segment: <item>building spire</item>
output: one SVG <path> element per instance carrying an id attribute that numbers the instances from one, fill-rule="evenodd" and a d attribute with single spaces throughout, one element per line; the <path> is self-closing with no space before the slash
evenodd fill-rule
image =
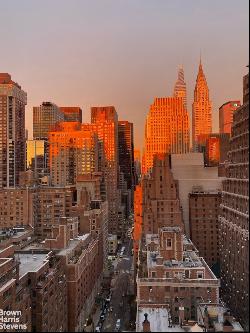
<path id="1" fill-rule="evenodd" d="M 173 96 L 176 97 L 180 97 L 183 99 L 183 103 L 186 110 L 187 107 L 187 102 L 186 89 L 186 85 L 184 77 L 184 72 L 183 65 L 179 65 L 178 72 L 178 77 L 176 82 L 174 88 Z"/>
<path id="2" fill-rule="evenodd" d="M 200 53 L 199 68 L 199 73 L 203 75 L 204 75 L 203 72 L 202 61 L 202 57 L 201 50 L 200 48 Z"/>

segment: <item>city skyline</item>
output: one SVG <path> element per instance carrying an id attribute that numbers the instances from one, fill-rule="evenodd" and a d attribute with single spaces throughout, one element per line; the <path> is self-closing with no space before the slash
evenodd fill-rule
<path id="1" fill-rule="evenodd" d="M 249 44 L 248 40 L 249 6 L 246 0 L 195 1 L 173 0 L 56 0 L 39 3 L 29 0 L 3 2 L 0 12 L 1 45 L 0 94 L 0 331 L 59 332 L 249 332 Z"/>
<path id="2" fill-rule="evenodd" d="M 182 2 L 159 1 L 157 5 L 148 1 L 133 3 L 129 1 L 125 4 L 118 0 L 115 5 L 109 0 L 101 4 L 94 1 L 74 1 L 69 4 L 61 1 L 59 10 L 57 0 L 50 4 L 50 15 L 38 4 L 34 5 L 29 1 L 24 1 L 21 5 L 4 3 L 0 21 L 0 29 L 10 37 L 5 43 L 9 51 L 1 57 L 1 71 L 11 73 L 15 80 L 24 87 L 28 95 L 28 104 L 26 110 L 26 125 L 32 137 L 32 108 L 44 101 L 50 101 L 58 105 L 76 105 L 83 109 L 83 122 L 90 121 L 90 107 L 98 105 L 114 105 L 121 120 L 127 120 L 135 124 L 135 146 L 142 148 L 143 144 L 144 120 L 155 97 L 171 97 L 179 65 L 183 65 L 187 87 L 188 112 L 190 116 L 197 70 L 201 50 L 203 66 L 209 86 L 213 109 L 213 132 L 218 132 L 219 106 L 230 100 L 242 100 L 242 77 L 246 72 L 248 57 L 248 1 L 222 1 L 214 3 L 189 1 L 187 5 Z M 13 60 L 18 49 L 19 62 Z M 231 23 L 237 12 L 237 24 Z M 168 12 L 168 20 L 164 20 Z M 178 35 L 177 39 L 171 37 Z"/>

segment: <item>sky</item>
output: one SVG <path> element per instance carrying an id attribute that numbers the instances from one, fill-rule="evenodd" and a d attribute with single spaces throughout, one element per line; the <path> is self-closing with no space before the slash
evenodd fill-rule
<path id="1" fill-rule="evenodd" d="M 26 114 L 26 127 L 29 131 L 29 137 L 32 137 L 32 108 L 39 105 L 44 101 L 50 101 L 60 106 L 80 106 L 83 110 L 83 121 L 90 122 L 90 106 L 115 105 L 120 120 L 127 120 L 134 123 L 135 147 L 143 148 L 145 118 L 155 97 L 166 97 L 172 95 L 179 65 L 183 64 L 188 93 L 188 109 L 191 114 L 194 87 L 201 53 L 203 66 L 210 91 L 210 98 L 213 104 L 213 130 L 218 132 L 218 108 L 226 101 L 236 99 L 242 100 L 242 76 L 246 74 L 249 56 L 249 4 L 248 0 L 70 0 L 45 0 L 41 1 L 25 0 L 1 1 L 0 12 L 0 72 L 9 72 L 13 80 L 19 83 L 29 96 Z"/>

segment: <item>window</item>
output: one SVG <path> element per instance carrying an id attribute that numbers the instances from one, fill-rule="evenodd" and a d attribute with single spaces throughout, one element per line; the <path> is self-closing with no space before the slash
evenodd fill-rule
<path id="1" fill-rule="evenodd" d="M 167 242 L 167 248 L 172 248 L 172 239 L 167 239 L 166 244 Z"/>
<path id="2" fill-rule="evenodd" d="M 198 270 L 197 275 L 198 280 L 199 279 L 203 279 L 204 275 L 204 273 L 203 272 L 199 272 Z"/>

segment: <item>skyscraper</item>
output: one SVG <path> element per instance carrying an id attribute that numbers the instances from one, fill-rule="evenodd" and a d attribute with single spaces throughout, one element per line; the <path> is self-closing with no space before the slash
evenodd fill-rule
<path id="1" fill-rule="evenodd" d="M 248 86 L 249 74 L 244 77 L 244 88 L 243 97 L 244 104 L 234 112 L 233 117 L 231 140 L 231 145 L 229 153 L 229 162 L 226 168 L 226 178 L 223 182 L 222 200 L 221 209 L 219 220 L 220 224 L 220 245 L 221 267 L 221 275 L 222 295 L 224 300 L 232 311 L 234 315 L 238 317 L 246 330 L 249 331 L 249 186 L 249 103 Z"/>
<path id="2" fill-rule="evenodd" d="M 173 96 L 176 97 L 181 97 L 183 100 L 184 108 L 187 109 L 187 99 L 186 84 L 184 78 L 184 70 L 182 66 L 179 69 L 178 74 L 178 78 L 176 82 L 174 87 L 174 91 Z"/>
<path id="3" fill-rule="evenodd" d="M 16 82 L 12 81 L 10 75 L 6 73 L 0 73 L 0 187 L 14 187 L 18 185 L 19 181 L 19 172 L 25 170 L 25 106 L 27 103 L 27 95 Z"/>
<path id="4" fill-rule="evenodd" d="M 60 111 L 62 111 L 64 115 L 64 121 L 77 121 L 81 123 L 82 123 L 82 109 L 79 107 L 60 107 Z"/>
<path id="5" fill-rule="evenodd" d="M 120 198 L 118 192 L 117 192 L 119 176 L 118 169 L 118 116 L 114 106 L 108 106 L 104 107 L 91 107 L 91 120 L 92 130 L 96 133 L 99 140 L 103 143 L 104 155 L 105 162 L 104 171 L 106 182 L 107 194 L 107 198 L 109 206 L 109 233 L 117 234 L 118 222 L 117 224 L 118 216 L 118 211 Z"/>
<path id="6" fill-rule="evenodd" d="M 227 133 L 231 135 L 231 128 L 233 120 L 233 114 L 235 110 L 237 110 L 238 107 L 240 107 L 240 101 L 236 100 L 238 101 L 230 101 L 223 104 L 219 109 L 219 129 L 221 134 L 223 133 Z"/>
<path id="7" fill-rule="evenodd" d="M 64 121 L 64 114 L 57 105 L 54 104 L 50 102 L 44 102 L 38 107 L 33 107 L 33 138 L 39 140 L 48 139 L 48 134 L 54 127 L 57 122 Z"/>
<path id="8" fill-rule="evenodd" d="M 189 118 L 188 113 L 184 106 L 182 98 L 178 97 L 168 97 L 166 98 L 156 98 L 153 104 L 151 105 L 149 114 L 147 116 L 145 130 L 145 167 L 144 171 L 148 171 L 153 165 L 153 159 L 155 154 L 162 153 L 187 153 L 189 150 Z"/>
<path id="9" fill-rule="evenodd" d="M 139 180 L 141 176 L 142 168 L 142 164 L 141 153 L 140 149 L 134 149 L 134 157 L 135 173 L 135 184 L 137 185 L 139 184 Z"/>
<path id="10" fill-rule="evenodd" d="M 200 60 L 198 75 L 197 74 L 196 84 L 194 92 L 194 100 L 192 108 L 192 137 L 193 151 L 197 151 L 197 147 L 199 135 L 210 134 L 212 131 L 212 104 L 209 97 L 209 89 L 207 83 L 206 78 L 204 74 L 202 64 Z"/>
<path id="11" fill-rule="evenodd" d="M 118 124 L 118 144 L 119 162 L 120 172 L 124 173 L 124 178 L 127 183 L 127 188 L 131 190 L 133 189 L 135 184 L 134 165 L 134 151 L 133 128 L 133 124 L 127 121 L 119 121 Z"/>
<path id="12" fill-rule="evenodd" d="M 78 122 L 62 122 L 56 125 L 55 130 L 49 133 L 49 153 L 50 169 L 52 184 L 62 186 L 75 184 L 77 176 L 86 173 L 90 173 L 98 170 L 98 143 L 96 134 Z"/>

